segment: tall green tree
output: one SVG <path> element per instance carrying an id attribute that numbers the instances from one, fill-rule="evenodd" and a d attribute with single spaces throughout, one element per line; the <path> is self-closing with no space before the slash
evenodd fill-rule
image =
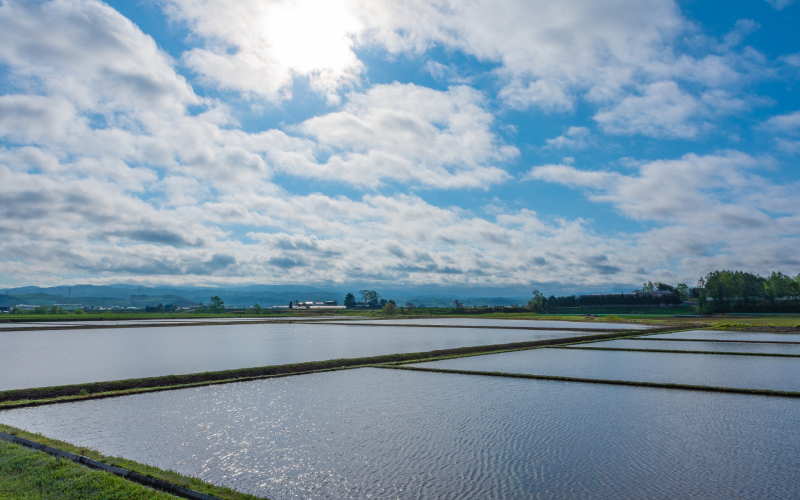
<path id="1" fill-rule="evenodd" d="M 539 312 L 542 310 L 545 302 L 545 298 L 543 294 L 538 290 L 533 290 L 532 294 L 534 294 L 532 298 L 528 300 L 527 305 L 533 310 Z"/>
<path id="2" fill-rule="evenodd" d="M 347 309 L 351 309 L 355 307 L 356 305 L 356 301 L 355 296 L 351 293 L 347 293 L 344 300 L 344 305 Z"/>
<path id="3" fill-rule="evenodd" d="M 711 312 L 724 312 L 736 310 L 748 310 L 756 303 L 766 298 L 767 294 L 766 279 L 760 276 L 748 272 L 723 270 L 710 272 L 698 282 L 698 286 L 704 290 L 706 296 L 711 299 L 711 304 L 703 304 L 703 308 Z"/>
<path id="4" fill-rule="evenodd" d="M 674 292 L 678 294 L 679 298 L 683 301 L 688 299 L 690 294 L 688 285 L 687 285 L 683 283 L 680 283 L 674 288 Z"/>
<path id="5" fill-rule="evenodd" d="M 224 301 L 218 296 L 214 296 L 210 298 L 209 311 L 213 313 L 219 313 L 224 311 Z"/>

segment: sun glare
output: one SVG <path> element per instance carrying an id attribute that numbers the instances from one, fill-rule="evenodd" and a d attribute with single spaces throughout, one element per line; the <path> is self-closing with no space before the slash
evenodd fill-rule
<path id="1" fill-rule="evenodd" d="M 327 0 L 306 0 L 302 2 L 286 2 L 272 8 L 265 26 L 267 39 L 273 56 L 277 62 L 298 73 L 311 73 L 323 71 L 343 72 L 359 63 L 351 48 L 352 42 L 350 35 L 359 31 L 361 25 L 349 12 L 344 2 Z"/>

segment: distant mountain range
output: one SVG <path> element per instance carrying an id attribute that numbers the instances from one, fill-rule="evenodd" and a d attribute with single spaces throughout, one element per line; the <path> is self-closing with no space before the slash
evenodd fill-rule
<path id="1" fill-rule="evenodd" d="M 257 303 L 261 306 L 287 305 L 291 301 L 317 301 L 336 300 L 341 305 L 348 290 L 358 297 L 357 289 L 327 291 L 316 287 L 303 285 L 254 285 L 228 288 L 204 287 L 178 287 L 160 286 L 154 287 L 120 284 L 107 286 L 85 285 L 47 287 L 27 286 L 0 290 L 0 307 L 22 304 L 39 305 L 50 305 L 62 303 L 80 304 L 86 306 L 117 306 L 140 307 L 172 304 L 184 307 L 208 302 L 211 296 L 220 296 L 229 306 L 248 307 Z M 436 307 L 450 307 L 457 298 L 469 305 L 504 305 L 525 302 L 528 297 L 466 297 L 454 294 L 420 294 L 419 290 L 407 292 L 395 291 L 380 292 L 383 298 L 395 300 L 399 305 L 411 303 Z"/>

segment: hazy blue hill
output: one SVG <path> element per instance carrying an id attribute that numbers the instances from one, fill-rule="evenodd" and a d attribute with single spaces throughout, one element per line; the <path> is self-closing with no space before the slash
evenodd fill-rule
<path id="1" fill-rule="evenodd" d="M 164 295 L 153 296 L 143 295 L 133 295 L 128 301 L 130 306 L 141 307 L 152 306 L 156 306 L 159 304 L 186 307 L 199 304 L 198 302 L 188 298 L 173 294 L 166 294 Z"/>
<path id="2" fill-rule="evenodd" d="M 469 293 L 475 290 L 466 290 L 461 294 L 449 289 L 444 293 L 432 293 L 437 289 L 412 287 L 407 290 L 389 289 L 366 285 L 354 286 L 337 285 L 326 288 L 303 285 L 252 285 L 236 287 L 157 286 L 151 287 L 126 284 L 107 285 L 84 285 L 45 287 L 27 286 L 0 291 L 0 305 L 32 304 L 37 305 L 51 305 L 57 303 L 78 303 L 89 306 L 126 306 L 143 307 L 148 305 L 169 304 L 185 307 L 199 303 L 207 304 L 212 296 L 220 296 L 228 306 L 248 307 L 257 303 L 263 307 L 286 305 L 291 301 L 319 301 L 335 300 L 341 305 L 347 292 L 351 292 L 359 299 L 358 290 L 362 288 L 375 289 L 380 293 L 382 298 L 395 300 L 400 305 L 410 302 L 435 307 L 452 307 L 456 298 L 467 305 L 487 305 L 491 306 L 515 304 L 524 304 L 529 296 L 496 296 L 470 297 Z"/>
<path id="3" fill-rule="evenodd" d="M 317 287 L 302 285 L 249 285 L 251 286 L 235 287 L 230 288 L 230 291 L 253 292 L 274 292 L 278 293 L 293 292 L 324 292 L 326 291 Z"/>
<path id="4" fill-rule="evenodd" d="M 226 305 L 250 307 L 256 303 L 263 307 L 269 307 L 275 305 L 287 305 L 291 301 L 318 301 L 335 300 L 342 304 L 344 299 L 344 293 L 325 292 L 320 290 L 316 291 L 256 292 L 252 292 L 217 290 L 205 291 L 204 295 L 196 294 L 191 297 L 198 302 L 208 303 L 209 299 L 211 295 L 217 295 L 225 301 Z"/>
<path id="5" fill-rule="evenodd" d="M 128 298 L 133 293 L 135 293 L 134 289 L 117 286 L 76 285 L 71 287 L 66 286 L 46 287 L 35 287 L 31 286 L 2 290 L 3 295 L 7 292 L 11 295 L 21 296 L 30 294 L 43 293 L 50 295 L 68 297 L 103 297 Z"/>

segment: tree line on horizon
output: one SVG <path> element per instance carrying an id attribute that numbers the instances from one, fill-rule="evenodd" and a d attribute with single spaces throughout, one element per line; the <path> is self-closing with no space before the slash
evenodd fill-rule
<path id="1" fill-rule="evenodd" d="M 659 282 L 646 282 L 640 290 L 627 294 L 609 294 L 554 296 L 546 297 L 536 289 L 527 305 L 531 310 L 545 312 L 558 308 L 605 307 L 650 307 L 663 305 L 670 306 L 678 306 L 687 301 L 696 302 L 699 313 L 738 312 L 800 312 L 800 273 L 795 278 L 777 271 L 766 277 L 743 271 L 714 270 L 700 279 L 694 288 L 682 283 L 675 286 Z"/>

